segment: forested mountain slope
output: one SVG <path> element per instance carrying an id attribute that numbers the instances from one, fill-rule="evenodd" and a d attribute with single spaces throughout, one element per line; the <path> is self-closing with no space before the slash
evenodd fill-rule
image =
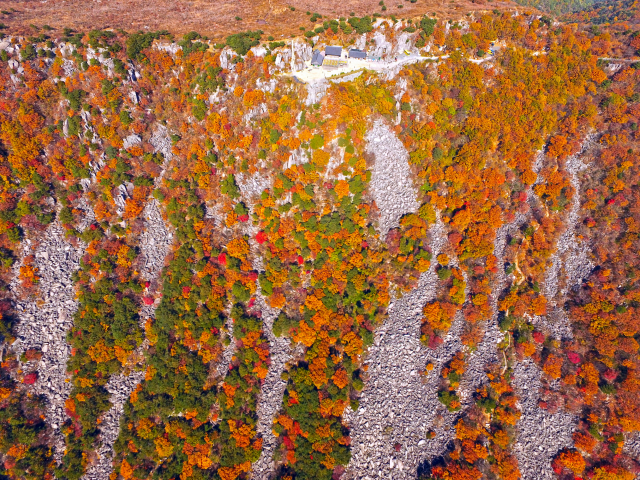
<path id="1" fill-rule="evenodd" d="M 595 28 L 578 20 L 568 23 L 497 9 L 456 18 L 424 16 L 405 20 L 365 17 L 325 18 L 327 25 L 284 44 L 258 31 L 238 33 L 217 44 L 193 32 L 175 40 L 166 32 L 70 31 L 19 36 L 7 29 L 0 45 L 0 255 L 1 265 L 0 474 L 8 478 L 113 479 L 364 479 L 369 478 L 500 479 L 634 479 L 640 470 L 639 288 L 640 180 L 638 27 L 629 20 Z M 327 45 L 357 46 L 375 58 L 364 67 L 331 77 L 336 70 L 311 70 L 312 50 Z"/>

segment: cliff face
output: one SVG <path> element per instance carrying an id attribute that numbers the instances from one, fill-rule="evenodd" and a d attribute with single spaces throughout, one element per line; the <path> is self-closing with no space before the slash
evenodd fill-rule
<path id="1" fill-rule="evenodd" d="M 243 31 L 219 44 L 194 33 L 174 42 L 166 32 L 127 34 L 101 30 L 48 38 L 6 36 L 0 44 L 0 254 L 2 334 L 0 390 L 0 474 L 19 479 L 56 474 L 57 478 L 346 478 L 627 478 L 637 470 L 638 258 L 640 157 L 638 153 L 639 70 L 631 55 L 640 45 L 629 25 L 609 25 L 607 31 L 498 10 L 455 21 L 427 16 L 411 22 L 352 16 L 285 44 Z M 320 67 L 310 66 L 311 51 L 335 44 L 359 46 L 370 58 Z"/>

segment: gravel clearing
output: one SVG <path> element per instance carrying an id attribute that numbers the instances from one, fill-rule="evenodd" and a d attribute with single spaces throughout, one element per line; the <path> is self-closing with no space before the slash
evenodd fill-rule
<path id="1" fill-rule="evenodd" d="M 409 166 L 409 156 L 404 146 L 391 129 L 381 120 L 377 120 L 366 136 L 367 145 L 366 152 L 374 156 L 375 160 L 373 167 L 369 190 L 380 211 L 378 230 L 383 237 L 390 229 L 398 227 L 400 218 L 407 213 L 416 211 L 419 206 L 416 197 L 418 193 L 411 180 L 412 176 Z"/>
<path id="2" fill-rule="evenodd" d="M 66 334 L 73 324 L 73 317 L 78 307 L 72 275 L 78 268 L 84 246 L 75 248 L 64 239 L 64 229 L 57 220 L 49 226 L 41 242 L 35 249 L 35 265 L 38 269 L 39 283 L 39 298 L 22 300 L 20 295 L 17 275 L 10 287 L 16 302 L 15 311 L 20 320 L 16 328 L 17 340 L 14 347 L 19 355 L 29 348 L 41 349 L 43 355 L 36 368 L 38 378 L 32 389 L 33 394 L 44 395 L 47 400 L 45 417 L 54 433 L 53 443 L 56 460 L 60 461 L 65 448 L 64 439 L 59 429 L 66 419 L 64 403 L 68 397 L 72 387 L 71 383 L 67 382 L 66 367 L 71 350 L 66 340 Z M 25 252 L 31 252 L 30 241 L 26 239 L 27 245 Z"/>
<path id="3" fill-rule="evenodd" d="M 517 425 L 517 437 L 513 450 L 518 462 L 522 480 L 543 480 L 556 478 L 551 465 L 552 458 L 563 448 L 573 446 L 572 434 L 577 424 L 577 418 L 573 415 L 564 412 L 560 412 L 552 414 L 538 406 L 541 384 L 541 371 L 530 359 L 516 364 L 514 371 L 514 386 L 519 399 L 519 407 L 522 413 Z"/>

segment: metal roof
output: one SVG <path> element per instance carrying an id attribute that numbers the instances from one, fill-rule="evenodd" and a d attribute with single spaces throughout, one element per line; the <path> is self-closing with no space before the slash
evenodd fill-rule
<path id="1" fill-rule="evenodd" d="M 336 46 L 327 46 L 325 50 L 325 55 L 337 56 L 341 56 L 342 52 L 342 47 Z"/>
<path id="2" fill-rule="evenodd" d="M 315 50 L 312 55 L 311 64 L 312 65 L 316 66 L 320 66 L 322 65 L 324 60 L 324 56 L 319 50 Z"/>
<path id="3" fill-rule="evenodd" d="M 349 57 L 352 58 L 356 58 L 363 59 L 367 56 L 365 52 L 361 50 L 357 49 L 353 49 L 349 50 Z"/>

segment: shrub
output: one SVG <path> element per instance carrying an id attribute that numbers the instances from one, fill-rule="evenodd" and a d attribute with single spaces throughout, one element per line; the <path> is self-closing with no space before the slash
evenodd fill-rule
<path id="1" fill-rule="evenodd" d="M 460 410 L 461 406 L 459 400 L 459 398 L 454 391 L 442 390 L 438 392 L 438 399 L 442 404 L 446 406 L 449 411 L 452 412 Z"/>
<path id="2" fill-rule="evenodd" d="M 234 175 L 231 174 L 224 178 L 224 179 L 221 183 L 221 192 L 227 195 L 233 199 L 240 198 L 240 191 L 236 183 Z"/>
<path id="3" fill-rule="evenodd" d="M 420 26 L 425 36 L 429 37 L 433 34 L 437 20 L 425 16 L 421 19 Z"/>
<path id="4" fill-rule="evenodd" d="M 128 127 L 133 121 L 133 119 L 130 114 L 127 110 L 121 110 L 119 114 L 119 118 L 122 124 L 126 127 Z"/>
<path id="5" fill-rule="evenodd" d="M 252 31 L 244 32 L 228 36 L 225 44 L 229 46 L 239 55 L 245 56 L 251 48 L 259 44 L 262 33 L 263 32 L 259 30 L 254 32 Z"/>
<path id="6" fill-rule="evenodd" d="M 163 31 L 151 32 L 147 32 L 147 33 L 140 31 L 131 35 L 126 41 L 127 53 L 128 57 L 135 60 L 140 60 L 142 57 L 142 51 L 152 45 L 154 39 L 157 39 L 164 35 L 168 35 L 168 31 L 164 30 Z"/>
<path id="7" fill-rule="evenodd" d="M 372 19 L 366 15 L 365 17 L 359 18 L 355 17 L 349 18 L 348 22 L 358 34 L 364 34 L 373 31 Z"/>
<path id="8" fill-rule="evenodd" d="M 310 141 L 310 145 L 312 149 L 317 149 L 321 148 L 324 144 L 324 138 L 320 135 L 316 134 Z"/>
<path id="9" fill-rule="evenodd" d="M 37 55 L 36 50 L 33 45 L 29 44 L 27 44 L 21 53 L 22 60 L 31 60 L 35 59 Z"/>

